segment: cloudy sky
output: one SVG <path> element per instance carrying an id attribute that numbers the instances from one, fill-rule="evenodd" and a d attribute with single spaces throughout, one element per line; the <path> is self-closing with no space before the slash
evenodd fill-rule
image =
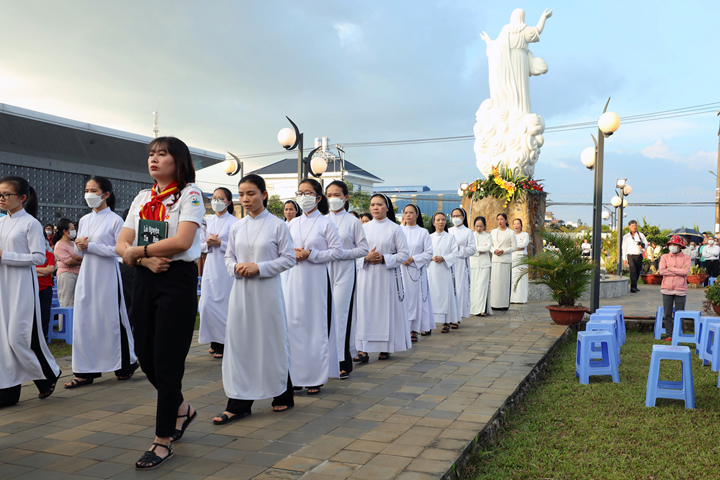
<path id="1" fill-rule="evenodd" d="M 690 2 L 562 1 L 552 4 L 535 2 L 395 0 L 259 1 L 19 1 L 0 0 L 0 102 L 141 134 L 152 135 L 152 111 L 160 111 L 160 133 L 176 135 L 197 148 L 240 154 L 281 151 L 276 139 L 278 130 L 286 126 L 285 114 L 295 121 L 308 139 L 327 135 L 334 144 L 471 135 L 477 108 L 489 95 L 485 46 L 478 34 L 484 30 L 494 39 L 516 6 L 526 9 L 526 23 L 534 25 L 545 8 L 554 8 L 539 42 L 530 48 L 550 65 L 548 74 L 530 79 L 533 110 L 544 118 L 548 127 L 596 120 L 609 96 L 611 109 L 623 117 L 710 103 L 708 111 L 720 107 L 717 23 L 720 13 L 718 0 Z M 634 207 L 632 203 L 714 201 L 715 178 L 708 172 L 717 168 L 718 118 L 711 113 L 623 125 L 606 143 L 604 199 L 609 202 L 616 177 L 626 177 L 633 188 L 627 218 L 642 218 L 665 227 L 693 226 L 711 230 L 715 219 L 713 207 Z M 453 189 L 478 177 L 472 141 L 443 143 L 346 149 L 348 159 L 384 179 L 386 185 L 427 185 L 434 189 Z M 536 172 L 555 202 L 591 203 L 593 175 L 579 163 L 579 151 L 592 144 L 591 129 L 547 133 Z M 559 219 L 591 221 L 591 207 L 585 206 L 550 206 Z M 281 159 L 282 155 L 251 160 L 247 166 L 260 166 Z"/>

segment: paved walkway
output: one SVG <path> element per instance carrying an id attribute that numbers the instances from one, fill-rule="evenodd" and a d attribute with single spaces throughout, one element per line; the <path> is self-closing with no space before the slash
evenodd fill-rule
<path id="1" fill-rule="evenodd" d="M 166 478 L 171 479 L 286 479 L 327 480 L 342 478 L 420 480 L 438 478 L 445 474 L 500 407 L 566 330 L 552 323 L 542 301 L 515 307 L 488 318 L 471 317 L 456 331 L 424 337 L 410 352 L 394 354 L 389 361 L 377 361 L 374 354 L 370 363 L 357 368 L 346 381 L 331 380 L 318 396 L 297 395 L 295 408 L 284 413 L 272 413 L 269 400 L 256 402 L 252 416 L 224 427 L 211 425 L 211 417 L 223 411 L 226 400 L 222 387 L 220 363 L 207 354 L 207 347 L 193 343 L 186 365 L 185 396 L 200 413 L 175 449 L 175 457 L 156 470 L 138 473 L 133 465 L 154 438 L 155 391 L 140 372 L 129 382 L 117 382 L 111 374 L 89 386 L 74 390 L 59 388 L 49 400 L 39 401 L 33 384 L 25 386 L 18 406 L 0 410 L 0 479 Z M 652 315 L 660 297 L 658 287 L 645 287 L 640 294 L 602 302 L 606 304 L 626 304 L 642 315 Z M 70 357 L 59 359 L 64 374 L 61 382 L 71 379 Z"/>

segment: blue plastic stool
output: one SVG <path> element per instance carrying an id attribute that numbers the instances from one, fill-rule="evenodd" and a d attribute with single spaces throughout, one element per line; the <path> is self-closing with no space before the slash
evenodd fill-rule
<path id="1" fill-rule="evenodd" d="M 712 337 L 711 358 L 711 371 L 715 372 L 720 371 L 720 323 L 711 322 L 708 326 L 709 337 Z"/>
<path id="2" fill-rule="evenodd" d="M 580 384 L 588 384 L 590 375 L 611 375 L 614 383 L 620 383 L 618 364 L 616 360 L 616 355 L 610 352 L 617 350 L 616 342 L 614 334 L 606 331 L 578 332 L 577 343 L 575 376 L 580 378 Z M 602 350 L 602 358 L 598 361 L 591 360 L 591 344 L 600 342 Z"/>
<path id="3" fill-rule="evenodd" d="M 676 346 L 680 343 L 691 343 L 698 344 L 698 336 L 700 329 L 700 321 L 701 313 L 698 311 L 688 311 L 684 310 L 675 312 L 672 339 L 672 346 Z M 690 335 L 682 333 L 682 320 L 686 318 L 689 319 L 693 319 L 694 323 L 694 331 Z"/>
<path id="4" fill-rule="evenodd" d="M 615 338 L 615 349 L 614 351 L 617 363 L 620 364 L 620 350 L 618 340 L 619 331 L 616 322 L 613 320 L 600 320 L 592 319 L 586 323 L 585 330 L 586 332 L 599 331 L 606 331 L 613 334 Z M 601 359 L 602 347 L 600 344 L 593 343 L 591 346 L 591 359 Z"/>
<path id="5" fill-rule="evenodd" d="M 622 332 L 618 314 L 614 311 L 601 311 L 599 308 L 595 313 L 590 315 L 589 321 L 613 321 L 615 325 L 615 333 L 618 344 L 618 351 L 622 343 Z"/>
<path id="6" fill-rule="evenodd" d="M 701 316 L 698 331 L 697 338 L 698 340 L 696 344 L 695 353 L 702 361 L 703 357 L 703 349 L 706 345 L 708 334 L 707 325 L 714 320 L 717 321 L 717 317 L 711 317 Z M 703 362 L 703 366 L 705 366 L 709 363 Z"/>
<path id="7" fill-rule="evenodd" d="M 720 327 L 720 323 L 718 317 L 701 317 L 702 327 L 702 334 L 698 346 L 700 348 L 699 357 L 701 359 L 703 367 L 707 365 L 712 361 L 713 352 L 716 347 L 717 334 L 710 329 L 714 325 Z"/>
<path id="8" fill-rule="evenodd" d="M 710 286 L 714 284 L 716 280 L 716 277 L 710 277 L 708 280 L 708 286 Z"/>
<path id="9" fill-rule="evenodd" d="M 666 330 L 663 326 L 664 307 L 660 305 L 657 309 L 654 326 L 654 339 L 659 340 L 661 339 L 662 334 L 666 334 Z"/>
<path id="10" fill-rule="evenodd" d="M 684 400 L 686 409 L 691 409 L 695 408 L 695 401 L 691 354 L 689 347 L 680 346 L 653 345 L 652 355 L 651 360 L 647 384 L 645 406 L 654 408 L 657 398 L 663 398 Z M 678 360 L 682 362 L 682 377 L 681 381 L 659 381 L 659 372 L 661 360 Z"/>
<path id="11" fill-rule="evenodd" d="M 60 339 L 65 341 L 68 345 L 72 345 L 73 317 L 73 307 L 53 307 L 51 310 L 51 316 L 50 327 L 48 333 L 48 339 L 49 343 L 53 339 Z M 61 330 L 55 331 L 54 327 L 60 323 L 54 319 L 56 315 L 63 317 L 62 326 Z"/>
<path id="12" fill-rule="evenodd" d="M 604 312 L 610 310 L 616 310 L 618 317 L 621 336 L 621 346 L 626 342 L 627 335 L 626 334 L 626 329 L 624 320 L 623 307 L 621 306 L 603 306 L 598 309 L 595 313 Z"/>

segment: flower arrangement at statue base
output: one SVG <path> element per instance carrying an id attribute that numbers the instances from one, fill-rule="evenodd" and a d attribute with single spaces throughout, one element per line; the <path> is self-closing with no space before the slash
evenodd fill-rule
<path id="1" fill-rule="evenodd" d="M 488 232 L 497 227 L 497 215 L 504 212 L 507 216 L 510 229 L 514 219 L 521 219 L 523 226 L 523 230 L 529 234 L 530 238 L 528 252 L 531 256 L 542 250 L 542 238 L 538 235 L 544 226 L 547 194 L 539 182 L 530 178 L 520 175 L 513 175 L 509 169 L 493 167 L 493 172 L 487 179 L 477 180 L 469 185 L 465 190 L 462 201 L 462 207 L 467 211 L 470 228 L 477 215 L 486 218 L 486 231 Z"/>
<path id="2" fill-rule="evenodd" d="M 524 191 L 530 194 L 545 194 L 542 184 L 537 181 L 523 175 L 513 173 L 509 168 L 493 166 L 492 172 L 487 179 L 479 179 L 468 185 L 462 196 L 469 198 L 473 201 L 481 200 L 486 197 L 492 197 L 504 200 L 504 207 L 521 198 Z"/>

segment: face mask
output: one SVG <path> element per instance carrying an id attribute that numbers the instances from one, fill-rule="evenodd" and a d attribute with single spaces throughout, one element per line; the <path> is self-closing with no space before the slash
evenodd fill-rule
<path id="1" fill-rule="evenodd" d="M 714 240 L 708 240 L 708 244 L 711 245 L 715 244 L 714 243 Z"/>
<path id="2" fill-rule="evenodd" d="M 95 208 L 99 207 L 102 203 L 103 200 L 102 197 L 96 194 L 92 193 L 86 193 L 84 197 L 86 202 L 90 208 Z"/>
<path id="3" fill-rule="evenodd" d="M 680 251 L 680 247 L 676 245 L 670 245 L 669 248 L 670 253 L 672 253 L 674 254 L 679 252 Z"/>
<path id="4" fill-rule="evenodd" d="M 344 208 L 344 200 L 340 198 L 329 198 L 328 201 L 329 206 L 330 210 L 334 211 L 338 211 Z"/>
<path id="5" fill-rule="evenodd" d="M 452 218 L 452 222 L 454 226 L 459 226 L 463 224 L 463 220 L 462 218 L 454 217 L 456 218 Z"/>
<path id="6" fill-rule="evenodd" d="M 46 230 L 45 233 L 46 236 L 49 236 L 53 234 L 53 231 L 49 230 Z"/>
<path id="7" fill-rule="evenodd" d="M 68 234 L 70 239 L 75 239 L 77 234 L 77 232 L 76 230 L 72 230 L 71 232 L 70 230 Z"/>
<path id="8" fill-rule="evenodd" d="M 212 200 L 211 203 L 212 209 L 216 212 L 221 212 L 225 210 L 227 206 L 226 205 L 222 200 Z"/>
<path id="9" fill-rule="evenodd" d="M 316 198 L 311 196 L 297 196 L 296 201 L 304 212 L 308 212 L 314 209 L 316 204 Z"/>

